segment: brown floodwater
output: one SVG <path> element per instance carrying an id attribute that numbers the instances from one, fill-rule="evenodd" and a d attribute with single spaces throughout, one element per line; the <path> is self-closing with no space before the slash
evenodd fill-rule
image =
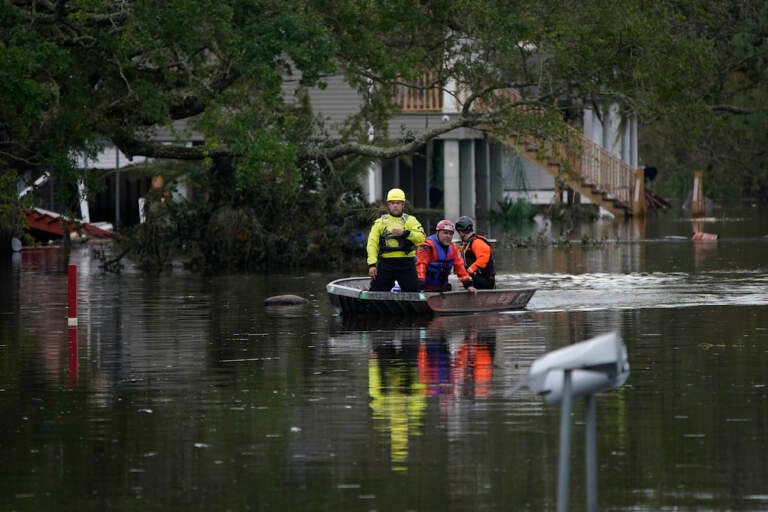
<path id="1" fill-rule="evenodd" d="M 768 509 L 768 218 L 752 210 L 693 222 L 672 214 L 638 223 L 603 221 L 567 230 L 570 243 L 496 250 L 500 286 L 526 283 L 538 288 L 526 311 L 427 318 L 346 317 L 335 314 L 325 294 L 325 284 L 338 274 L 198 276 L 178 271 L 151 277 L 128 268 L 121 274 L 104 274 L 90 247 L 77 248 L 69 260 L 79 268 L 78 328 L 67 328 L 67 262 L 57 249 L 26 250 L 0 262 L 0 510 L 324 511 L 555 510 L 560 411 L 526 389 L 517 389 L 534 360 L 549 351 L 611 331 L 619 333 L 627 347 L 631 373 L 623 387 L 597 395 L 599 510 L 755 511 Z M 574 402 L 569 511 L 585 510 L 584 405 Z M 310 301 L 300 307 L 264 308 L 264 298 L 283 293 L 299 294 Z M 694 229 L 719 234 L 716 243 L 685 240 Z M 559 228 L 541 221 L 530 229 L 559 237 Z"/>

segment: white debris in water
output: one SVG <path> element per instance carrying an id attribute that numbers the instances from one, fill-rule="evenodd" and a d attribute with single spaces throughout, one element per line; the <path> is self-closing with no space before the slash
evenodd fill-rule
<path id="1" fill-rule="evenodd" d="M 205 443 L 197 442 L 199 443 L 194 443 L 194 447 L 197 448 L 208 448 L 209 446 L 209 444 Z"/>

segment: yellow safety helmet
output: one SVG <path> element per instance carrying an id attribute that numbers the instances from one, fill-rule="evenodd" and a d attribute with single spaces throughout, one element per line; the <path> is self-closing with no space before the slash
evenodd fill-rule
<path id="1" fill-rule="evenodd" d="M 388 191 L 387 197 L 386 201 L 401 201 L 405 202 L 406 198 L 405 194 L 403 190 L 398 188 L 394 188 Z"/>

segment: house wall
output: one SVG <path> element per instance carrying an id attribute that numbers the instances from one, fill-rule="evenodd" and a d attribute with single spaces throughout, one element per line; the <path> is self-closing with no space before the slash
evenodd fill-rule
<path id="1" fill-rule="evenodd" d="M 149 191 L 151 179 L 141 167 L 151 160 L 141 156 L 130 159 L 112 144 L 108 142 L 95 158 L 77 157 L 78 165 L 84 169 L 93 169 L 101 171 L 101 190 L 92 197 L 88 197 L 86 208 L 81 206 L 81 218 L 87 221 L 112 223 L 115 227 L 135 225 L 140 221 L 139 202 Z M 190 145 L 203 143 L 202 134 L 191 129 L 187 122 L 178 121 L 172 126 L 155 129 L 154 139 L 164 144 L 179 144 Z M 173 197 L 179 199 L 191 199 L 189 187 L 182 180 L 174 186 Z"/>
<path id="2" fill-rule="evenodd" d="M 462 215 L 476 216 L 496 207 L 503 200 L 525 197 L 534 204 L 551 203 L 554 192 L 554 178 L 532 163 L 513 154 L 510 149 L 496 142 L 488 142 L 482 133 L 472 129 L 460 128 L 443 134 L 413 155 L 411 159 L 401 158 L 386 162 L 372 162 L 361 183 L 369 201 L 382 199 L 390 187 L 403 188 L 412 204 L 418 207 L 443 206 L 445 217 L 454 219 Z M 346 83 L 341 75 L 325 77 L 326 88 L 312 88 L 307 91 L 312 109 L 322 120 L 331 138 L 343 133 L 348 117 L 358 113 L 362 103 L 361 95 Z M 637 157 L 637 122 L 626 122 L 621 134 L 617 133 L 621 125 L 617 109 L 610 108 L 605 126 L 590 108 L 585 110 L 583 129 L 585 135 L 636 166 Z M 458 115 L 453 97 L 445 93 L 443 112 L 407 112 L 394 116 L 387 124 L 388 137 L 407 139 L 421 132 L 449 122 Z M 189 143 L 202 143 L 202 135 L 194 129 L 194 122 L 179 121 L 170 126 L 157 128 L 155 139 L 168 144 Z M 83 167 L 109 170 L 120 169 L 129 163 L 128 159 L 113 147 L 108 147 L 95 160 L 82 162 Z M 283 84 L 284 99 L 289 102 L 295 98 L 299 80 L 288 77 Z M 107 182 L 106 196 L 117 196 L 116 183 Z M 143 188 L 141 184 L 126 183 L 126 190 Z M 142 163 L 145 159 L 138 157 L 131 164 Z M 130 192 L 141 197 L 145 191 Z M 124 200 L 135 203 L 134 196 Z M 100 212 L 106 212 L 109 208 L 99 207 Z M 377 135 L 371 132 L 369 141 Z M 134 211 L 126 213 L 132 218 Z"/>
<path id="3" fill-rule="evenodd" d="M 362 103 L 362 99 L 356 90 L 349 86 L 341 75 L 323 77 L 327 85 L 324 89 L 316 88 L 308 89 L 309 99 L 313 112 L 321 118 L 326 128 L 332 136 L 338 136 L 342 129 L 345 121 L 350 115 L 358 112 Z M 283 91 L 284 99 L 288 102 L 294 101 L 299 80 L 286 79 L 283 83 Z"/>

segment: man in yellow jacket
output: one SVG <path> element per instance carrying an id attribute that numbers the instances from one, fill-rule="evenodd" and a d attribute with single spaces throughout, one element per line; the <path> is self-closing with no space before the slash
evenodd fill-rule
<path id="1" fill-rule="evenodd" d="M 403 292 L 418 292 L 418 280 L 415 265 L 415 248 L 425 240 L 425 233 L 419 221 L 413 216 L 404 213 L 405 195 L 402 189 L 394 188 L 389 191 L 387 197 L 387 208 L 389 213 L 382 216 L 374 222 L 369 234 L 367 244 L 367 261 L 371 280 L 370 291 L 390 291 L 397 280 Z"/>

